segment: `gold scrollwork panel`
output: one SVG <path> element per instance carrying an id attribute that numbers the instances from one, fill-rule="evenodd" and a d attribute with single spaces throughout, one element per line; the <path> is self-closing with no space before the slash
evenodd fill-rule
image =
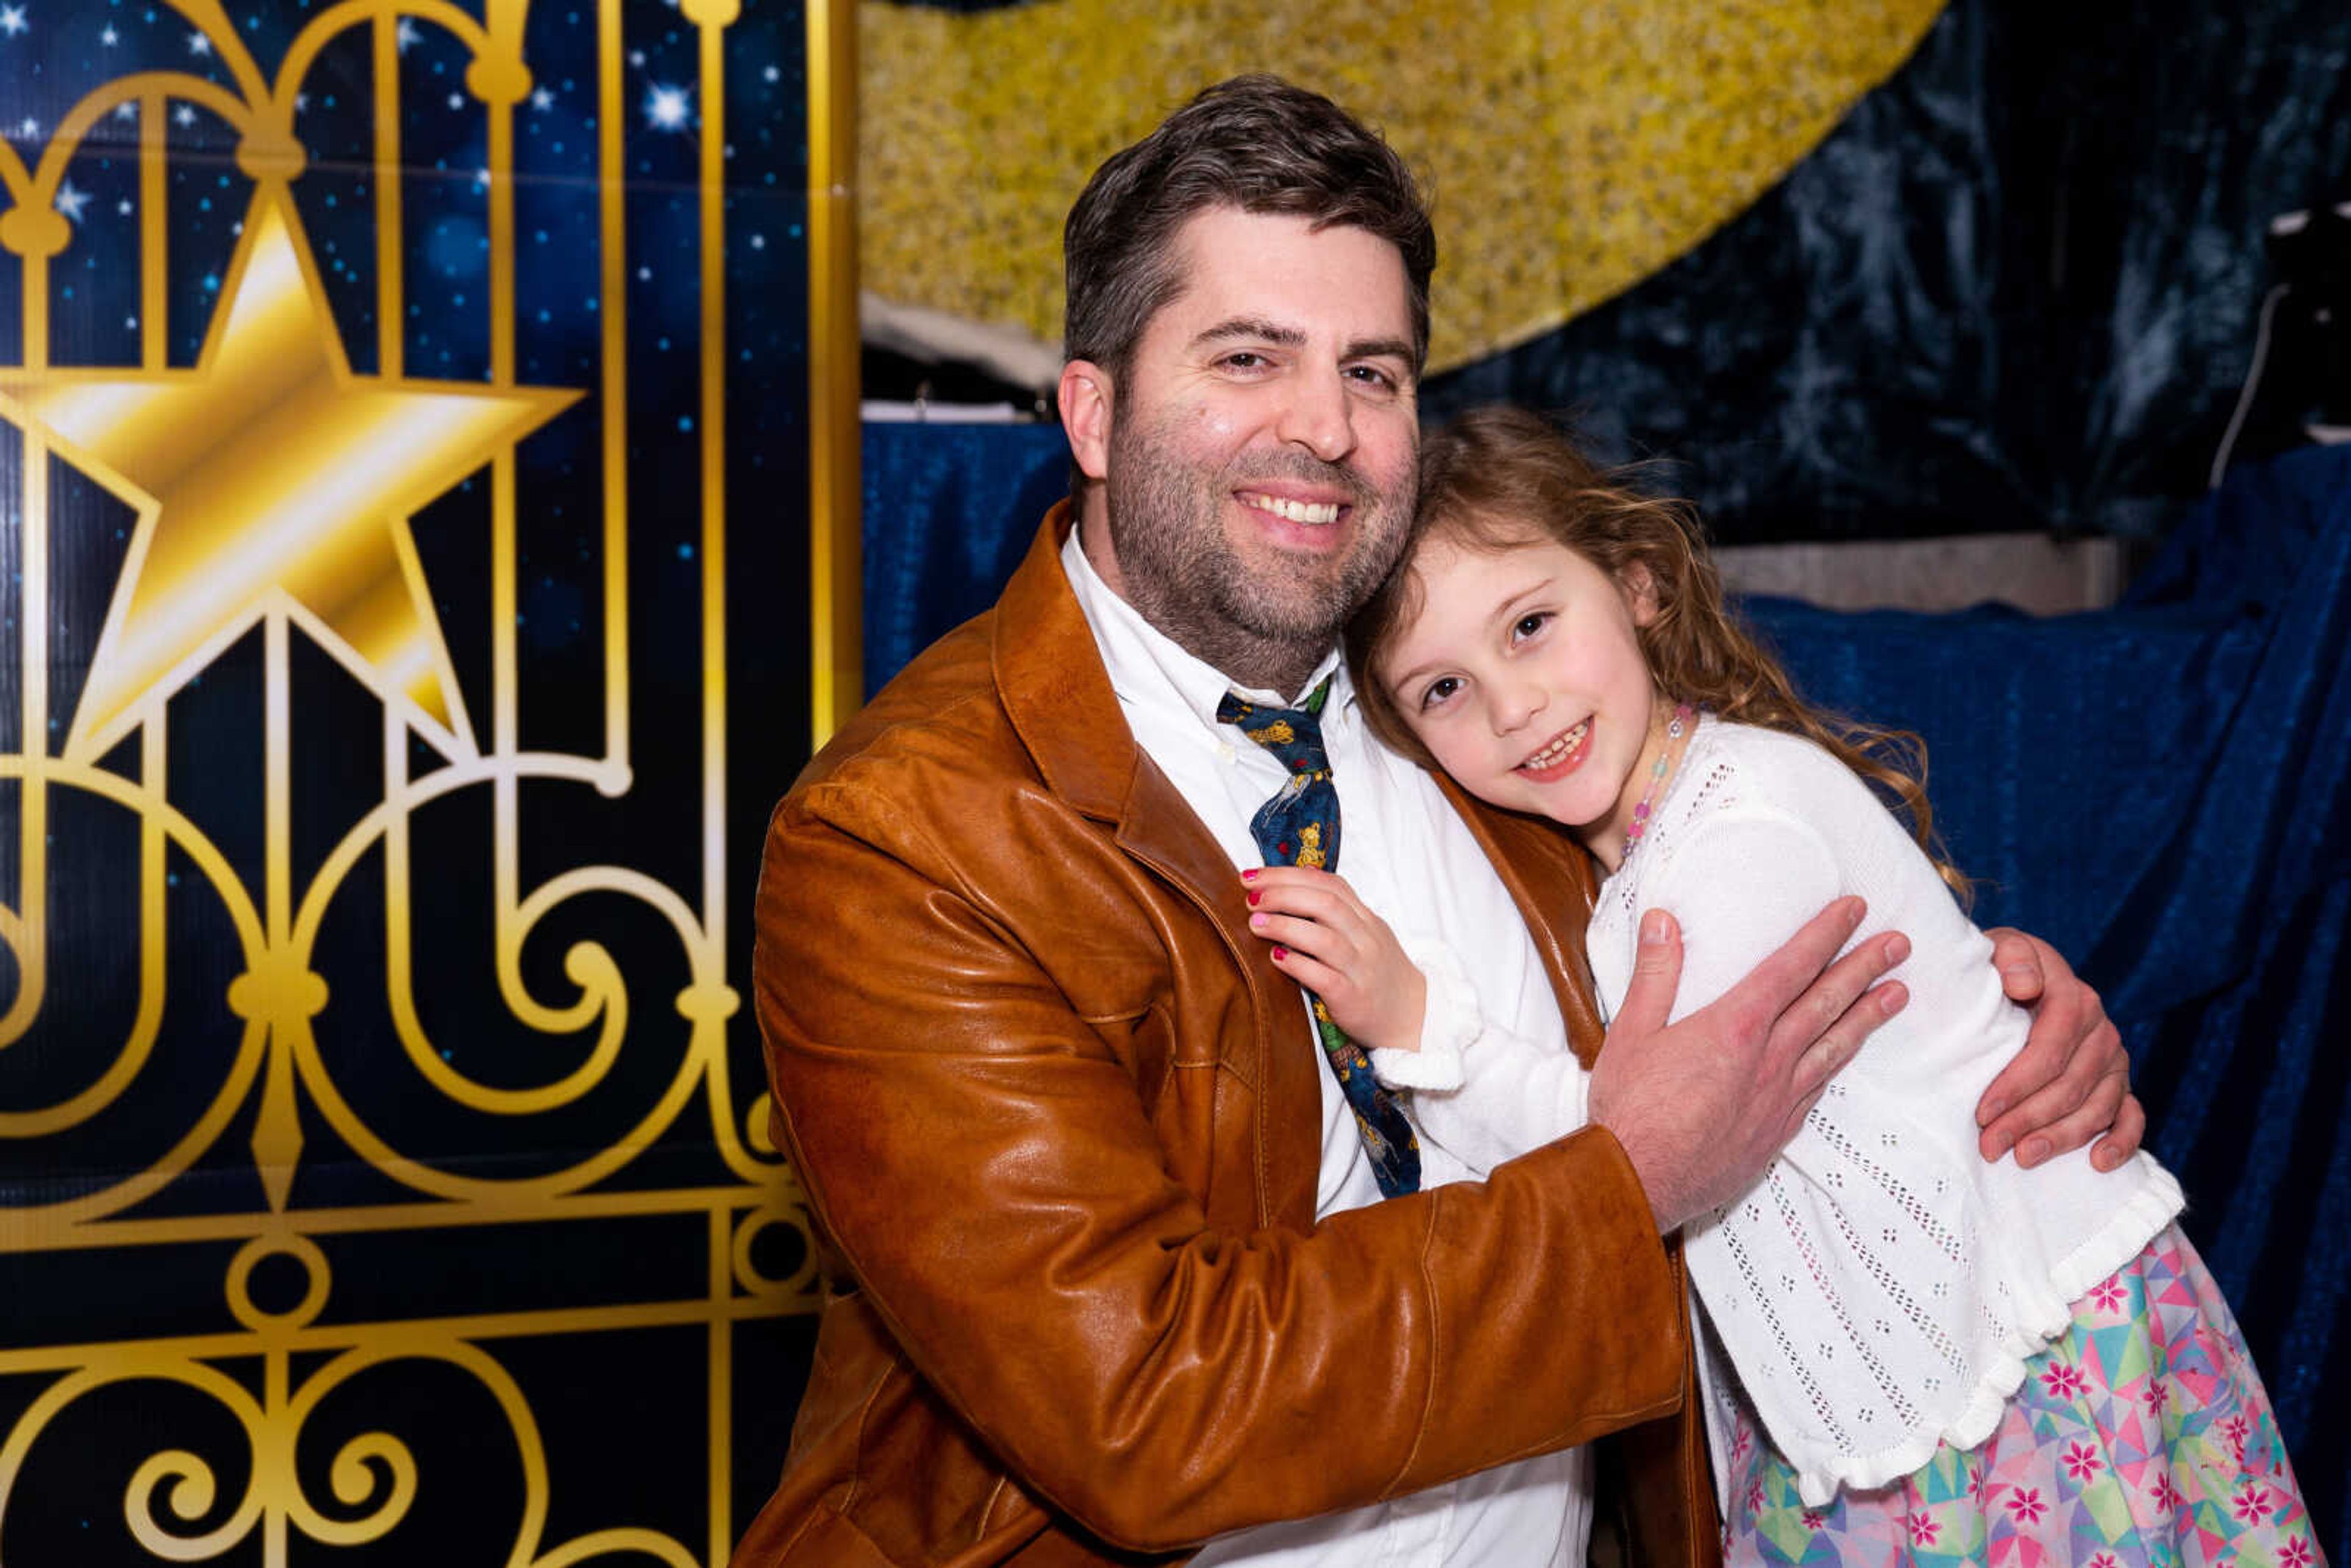
<path id="1" fill-rule="evenodd" d="M 759 816 L 854 682 L 854 372 L 839 352 L 848 312 L 842 7 L 649 0 L 262 0 L 236 14 L 213 0 L 118 8 L 24 0 L 0 13 L 0 1251 L 13 1278 L 0 1333 L 0 1561 L 286 1561 L 343 1549 L 538 1568 L 606 1561 L 721 1563 L 748 1505 L 734 1483 L 738 1427 L 774 1437 L 816 1281 L 805 1204 L 765 1136 L 756 1039 L 739 1001 Z"/>

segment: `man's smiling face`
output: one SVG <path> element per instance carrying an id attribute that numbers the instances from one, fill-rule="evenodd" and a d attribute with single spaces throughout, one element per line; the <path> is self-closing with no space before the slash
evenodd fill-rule
<path id="1" fill-rule="evenodd" d="M 1411 516 L 1417 435 L 1412 322 L 1405 268 L 1394 246 L 1360 229 L 1219 207 L 1195 215 L 1176 235 L 1184 287 L 1148 323 L 1115 395 L 1088 410 L 1064 373 L 1064 403 L 1079 463 L 1092 478 L 1081 523 L 1089 556 L 1108 582 L 1160 630 L 1225 673 L 1252 684 L 1319 661 L 1349 615 L 1393 566 Z"/>

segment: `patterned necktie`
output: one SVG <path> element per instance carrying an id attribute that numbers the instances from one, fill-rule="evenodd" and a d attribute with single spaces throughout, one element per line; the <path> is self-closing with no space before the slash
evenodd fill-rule
<path id="1" fill-rule="evenodd" d="M 1217 720 L 1239 726 L 1251 740 L 1274 755 L 1290 772 L 1281 789 L 1251 819 L 1251 831 L 1267 865 L 1294 864 L 1336 872 L 1340 841 L 1339 804 L 1321 733 L 1319 719 L 1332 685 L 1327 676 L 1300 708 L 1264 707 L 1228 693 L 1218 705 Z M 1331 1018 L 1321 998 L 1306 993 L 1323 1051 L 1354 1114 L 1384 1197 L 1418 1190 L 1421 1163 L 1415 1133 L 1395 1101 L 1374 1079 L 1367 1055 Z"/>

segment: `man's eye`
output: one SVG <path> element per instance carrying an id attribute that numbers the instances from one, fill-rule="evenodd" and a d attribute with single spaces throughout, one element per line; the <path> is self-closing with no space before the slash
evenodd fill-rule
<path id="1" fill-rule="evenodd" d="M 1380 367 L 1372 365 L 1350 366 L 1348 373 L 1352 378 L 1370 385 L 1387 390 L 1393 390 L 1397 384 L 1396 378 Z"/>
<path id="2" fill-rule="evenodd" d="M 1228 367 L 1239 370 L 1251 370 L 1262 367 L 1266 362 L 1264 356 L 1249 351 L 1238 351 L 1226 356 L 1224 362 Z"/>

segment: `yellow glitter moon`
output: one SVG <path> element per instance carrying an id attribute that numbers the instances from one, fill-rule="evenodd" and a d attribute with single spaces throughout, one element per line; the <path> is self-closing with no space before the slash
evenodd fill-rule
<path id="1" fill-rule="evenodd" d="M 1382 130 L 1433 188 L 1440 238 L 1432 364 L 1455 366 L 1528 340 L 1622 291 L 1696 246 L 1778 181 L 1910 55 L 1942 6 L 1941 0 L 1543 0 L 1457 5 L 1332 5 L 1325 0 L 1229 0 L 1144 9 L 1104 0 L 1061 0 L 973 14 L 869 2 L 861 8 L 861 255 L 864 289 L 891 303 L 933 309 L 1051 346 L 1061 338 L 1061 222 L 1092 168 L 1204 85 L 1245 70 L 1271 70 L 1322 91 Z"/>

